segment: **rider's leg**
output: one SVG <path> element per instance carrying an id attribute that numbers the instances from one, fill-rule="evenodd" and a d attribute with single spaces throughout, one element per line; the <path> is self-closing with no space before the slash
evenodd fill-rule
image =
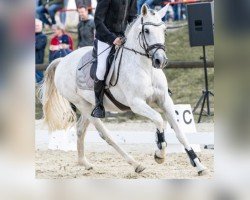
<path id="1" fill-rule="evenodd" d="M 96 74 L 94 87 L 95 95 L 95 99 L 96 105 L 94 109 L 91 114 L 94 117 L 100 118 L 104 118 L 105 116 L 105 110 L 103 104 L 103 100 L 105 84 L 105 80 L 104 79 L 106 71 L 106 61 L 111 49 L 112 48 L 108 49 L 109 45 L 105 43 L 98 40 L 97 43 L 97 54 L 99 55 L 97 58 L 97 69 Z M 107 49 L 106 51 L 103 50 Z"/>

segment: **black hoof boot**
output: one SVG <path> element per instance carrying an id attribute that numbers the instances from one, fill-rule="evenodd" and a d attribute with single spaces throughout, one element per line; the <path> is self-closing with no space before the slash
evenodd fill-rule
<path id="1" fill-rule="evenodd" d="M 104 118 L 105 116 L 105 110 L 103 104 L 104 91 L 105 85 L 105 81 L 98 80 L 96 77 L 94 87 L 95 97 L 95 101 L 96 105 L 91 114 L 92 117 L 100 118 Z"/>

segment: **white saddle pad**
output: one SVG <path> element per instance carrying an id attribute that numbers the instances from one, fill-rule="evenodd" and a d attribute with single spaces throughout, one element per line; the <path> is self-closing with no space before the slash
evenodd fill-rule
<path id="1" fill-rule="evenodd" d="M 94 88 L 94 81 L 91 77 L 90 75 L 90 71 L 92 64 L 92 62 L 90 62 L 93 58 L 92 54 L 92 50 L 91 50 L 85 54 L 81 59 L 78 64 L 76 71 L 76 83 L 78 88 L 82 90 L 93 90 Z M 110 86 L 115 84 L 117 77 L 117 71 L 116 66 L 118 66 L 113 63 L 115 63 L 114 61 L 110 68 L 109 72 L 106 79 L 106 87 L 109 88 Z M 81 68 L 82 67 L 82 69 L 80 70 L 77 69 Z M 83 67 L 81 66 L 85 66 Z M 86 64 L 87 63 L 89 64 Z"/>
<path id="2" fill-rule="evenodd" d="M 91 60 L 93 59 L 92 52 L 92 50 L 91 50 L 85 54 L 81 59 L 78 64 L 77 68 L 76 69 L 76 83 L 78 88 L 84 90 L 93 90 L 94 86 L 94 81 L 91 77 L 90 75 L 90 71 L 92 64 Z M 83 68 L 80 70 L 78 69 L 80 68 L 82 67 Z M 87 62 L 88 62 L 90 63 L 86 64 Z M 87 64 L 85 66 L 83 65 Z"/>

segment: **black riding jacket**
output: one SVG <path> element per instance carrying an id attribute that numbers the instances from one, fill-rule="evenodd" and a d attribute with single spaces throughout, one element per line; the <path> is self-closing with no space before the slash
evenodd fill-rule
<path id="1" fill-rule="evenodd" d="M 101 41 L 109 44 L 112 45 L 117 36 L 125 35 L 124 34 L 125 30 L 128 23 L 132 22 L 136 17 L 137 13 L 136 4 L 137 0 L 98 0 L 94 19 L 96 28 L 96 38 Z"/>

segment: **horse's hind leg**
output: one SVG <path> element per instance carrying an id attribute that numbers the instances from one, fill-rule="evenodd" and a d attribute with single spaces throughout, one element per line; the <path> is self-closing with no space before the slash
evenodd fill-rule
<path id="1" fill-rule="evenodd" d="M 178 124 L 177 121 L 173 102 L 171 98 L 167 93 L 165 96 L 165 100 L 163 103 L 163 108 L 165 112 L 166 117 L 170 124 L 173 128 L 175 132 L 177 138 L 183 146 L 184 146 L 191 163 L 194 168 L 195 166 L 197 170 L 199 175 L 206 169 L 201 163 L 200 160 L 195 153 L 191 147 L 187 139 L 185 134 L 183 133 Z"/>
<path id="2" fill-rule="evenodd" d="M 134 167 L 136 172 L 138 173 L 142 172 L 145 168 L 135 161 L 134 158 L 127 154 L 112 138 L 108 133 L 107 129 L 105 127 L 100 119 L 96 118 L 94 118 L 90 115 L 92 110 L 92 105 L 82 99 L 81 103 L 78 103 L 77 108 L 82 112 L 80 113 L 84 113 L 84 115 L 95 127 L 99 133 L 102 138 L 103 139 L 110 145 L 120 153 L 126 160 L 126 161 Z"/>
<path id="3" fill-rule="evenodd" d="M 103 139 L 110 145 L 115 149 L 117 150 L 117 152 L 121 154 L 129 164 L 133 166 L 135 170 L 135 172 L 139 173 L 143 171 L 145 168 L 137 162 L 135 161 L 133 157 L 127 154 L 112 138 L 108 133 L 107 129 L 106 129 L 101 120 L 96 118 L 90 117 L 90 121 L 91 121 L 98 131 L 102 139 Z"/>
<path id="4" fill-rule="evenodd" d="M 77 130 L 77 143 L 78 159 L 78 163 L 79 165 L 83 165 L 87 170 L 89 170 L 93 168 L 92 164 L 89 163 L 86 158 L 84 152 L 84 141 L 86 133 L 86 130 L 89 124 L 89 120 L 84 116 L 82 114 L 78 121 L 76 126 Z"/>

